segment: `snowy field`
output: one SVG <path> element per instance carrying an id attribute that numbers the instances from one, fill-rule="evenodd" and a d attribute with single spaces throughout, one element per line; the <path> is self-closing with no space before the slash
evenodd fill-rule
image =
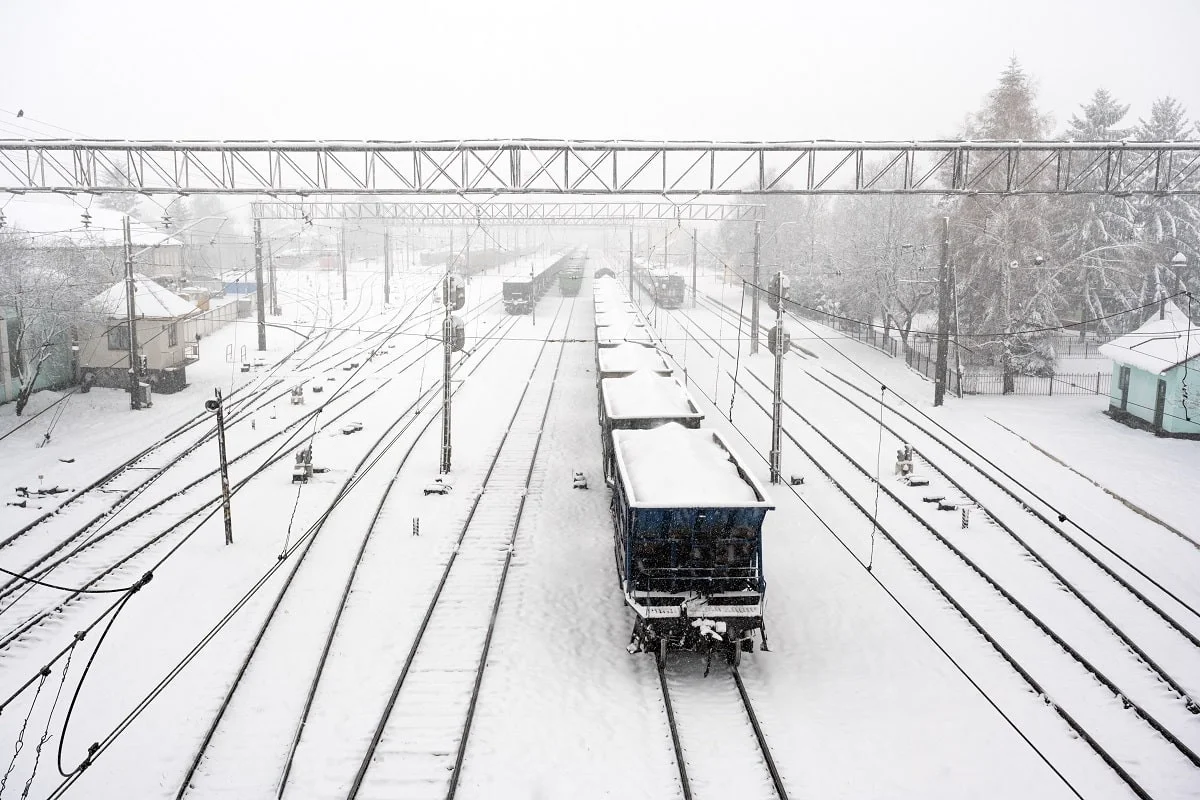
<path id="1" fill-rule="evenodd" d="M 471 279 L 465 310 L 468 355 L 456 355 L 452 492 L 425 496 L 440 458 L 440 316 L 428 297 L 436 275 L 395 278 L 387 309 L 378 268 L 354 264 L 348 299 L 330 273 L 280 272 L 283 315 L 270 320 L 266 369 L 239 372 L 241 347 L 255 354 L 255 321 L 244 319 L 205 338 L 187 389 L 133 413 L 123 392 L 93 388 L 18 429 L 11 404 L 0 409 L 0 481 L 9 500 L 17 486 L 81 489 L 194 418 L 200 420 L 112 487 L 129 488 L 160 467 L 164 475 L 109 512 L 115 492 L 84 498 L 0 550 L 0 566 L 18 572 L 94 517 L 91 547 L 40 578 L 55 587 L 79 587 L 111 561 L 145 547 L 92 588 L 121 589 L 153 569 L 153 579 L 121 606 L 121 592 L 79 596 L 9 580 L 0 592 L 0 693 L 16 696 L 0 716 L 0 751 L 13 754 L 4 792 L 87 798 L 346 798 L 359 771 L 369 776 L 359 797 L 444 797 L 456 741 L 421 761 L 429 779 L 389 778 L 380 759 L 363 760 L 402 670 L 421 691 L 402 689 L 379 751 L 389 758 L 443 741 L 447 706 L 439 692 L 478 657 L 478 625 L 463 620 L 482 596 L 490 608 L 495 566 L 511 555 L 456 791 L 463 798 L 671 798 L 683 796 L 652 657 L 626 654 L 632 622 L 617 584 L 598 426 L 591 278 L 574 300 L 551 289 L 532 317 L 509 317 L 496 301 L 504 274 L 529 274 L 529 259 Z M 1054 578 L 1037 571 L 978 506 L 964 530 L 956 513 L 903 509 L 922 500 L 892 475 L 898 437 L 879 435 L 878 419 L 916 437 L 917 465 L 947 497 L 959 497 L 933 470 L 939 464 L 1010 526 L 1068 570 L 1084 571 L 1020 506 L 940 450 L 902 418 L 915 406 L 967 445 L 1031 507 L 1077 536 L 1190 632 L 1200 634 L 1200 529 L 1191 492 L 1200 484 L 1200 442 L 1164 440 L 1105 418 L 1106 397 L 953 398 L 932 409 L 932 384 L 897 361 L 823 327 L 792 321 L 794 353 L 785 360 L 784 396 L 814 427 L 788 415 L 782 474 L 805 478 L 802 485 L 772 485 L 764 539 L 770 651 L 746 656 L 740 669 L 789 796 L 835 798 L 1126 798 L 1132 790 L 1047 701 L 1059 702 L 1157 799 L 1200 797 L 1200 771 L 975 579 L 913 520 L 920 517 L 1094 660 L 1191 751 L 1200 750 L 1200 718 L 1085 611 L 1061 606 Z M 642 308 L 709 427 L 721 432 L 763 484 L 768 484 L 769 391 L 773 362 L 765 347 L 753 356 L 733 320 L 712 304 L 656 311 Z M 702 679 L 697 658 L 680 654 L 669 670 L 698 797 L 760 796 L 762 771 L 723 672 Z M 1200 696 L 1200 652 L 1100 579 L 1087 577 L 1088 595 L 1194 697 Z M 1037 692 L 826 478 L 813 457 L 863 503 L 1046 688 Z M 234 545 L 224 545 L 211 418 L 201 412 L 214 387 L 234 394 L 228 447 L 232 458 Z M 504 491 L 525 495 L 514 543 L 457 544 L 478 498 Z M 513 417 L 542 431 L 527 488 L 496 485 L 490 466 Z M 428 623 L 442 650 L 413 649 L 447 565 L 471 571 Z M 0 510 L 0 537 L 12 537 L 70 493 Z M 292 452 L 308 441 L 321 472 L 305 485 L 291 483 Z M 833 440 L 900 499 L 878 498 L 870 478 L 854 472 L 817 430 Z M 706 278 L 700 292 L 736 308 L 739 292 Z M 67 784 L 57 770 L 74 771 L 96 742 L 95 762 Z M 45 391 L 32 398 L 25 420 L 62 396 Z M 306 404 L 291 406 L 286 390 L 303 383 Z M 859 412 L 821 381 L 851 394 L 869 412 Z M 571 488 L 576 470 L 589 476 L 589 490 Z M 607 259 L 593 250 L 586 274 Z"/>

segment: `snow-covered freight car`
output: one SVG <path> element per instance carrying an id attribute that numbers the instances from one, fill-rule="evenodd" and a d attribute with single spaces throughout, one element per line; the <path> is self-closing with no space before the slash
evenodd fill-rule
<path id="1" fill-rule="evenodd" d="M 704 416 L 686 390 L 674 378 L 643 370 L 624 377 L 602 379 L 600 387 L 600 420 L 605 479 L 611 481 L 615 468 L 611 433 L 615 430 L 646 430 L 668 423 L 676 423 L 687 428 L 698 429 Z"/>
<path id="2" fill-rule="evenodd" d="M 744 468 L 720 433 L 709 429 L 692 430 L 672 423 L 648 430 L 616 430 L 611 433 L 616 467 L 613 491 L 616 558 L 622 592 L 636 619 L 629 651 L 656 651 L 663 657 L 670 646 L 704 651 L 723 650 L 735 664 L 743 651 L 752 651 L 763 634 L 763 600 L 766 587 L 762 559 L 762 525 L 767 511 L 773 508 L 759 482 Z"/>

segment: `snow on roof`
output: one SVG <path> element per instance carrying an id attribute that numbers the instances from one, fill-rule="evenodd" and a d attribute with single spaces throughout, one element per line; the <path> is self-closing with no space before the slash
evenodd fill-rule
<path id="1" fill-rule="evenodd" d="M 143 275 L 134 274 L 135 301 L 133 306 L 139 317 L 156 318 L 178 318 L 192 314 L 198 310 L 196 306 Z M 122 280 L 92 300 L 91 303 L 110 317 L 125 317 L 128 312 L 125 280 Z"/>
<path id="2" fill-rule="evenodd" d="M 1133 332 L 1120 337 L 1100 347 L 1098 352 L 1114 361 L 1136 367 L 1154 374 L 1160 374 L 1181 363 L 1200 355 L 1200 330 L 1190 321 L 1189 317 L 1170 301 L 1165 301 L 1162 320 L 1156 315 Z"/>
<path id="3" fill-rule="evenodd" d="M 635 372 L 628 376 L 601 379 L 601 389 L 606 414 L 611 419 L 643 419 L 647 418 L 702 419 L 702 415 L 684 388 L 673 378 L 652 372 Z"/>
<path id="4" fill-rule="evenodd" d="M 653 507 L 686 505 L 700 508 L 725 507 L 766 506 L 765 493 L 753 478 L 744 478 L 738 471 L 736 460 L 718 432 L 708 429 L 688 429 L 676 423 L 670 423 L 648 430 L 618 430 L 613 432 L 614 450 L 619 469 L 632 504 Z"/>
<path id="5" fill-rule="evenodd" d="M 618 329 L 627 329 L 633 327 L 644 327 L 644 323 L 634 315 L 623 311 L 611 311 L 596 314 L 595 323 L 597 327 L 609 326 Z"/>
<path id="6" fill-rule="evenodd" d="M 603 346 L 610 346 L 624 342 L 634 342 L 648 344 L 652 343 L 649 335 L 643 327 L 629 326 L 599 326 L 597 330 L 597 341 Z"/>
<path id="7" fill-rule="evenodd" d="M 635 343 L 623 343 L 613 347 L 600 348 L 597 357 L 601 374 L 628 372 L 647 370 L 660 374 L 670 374 L 674 371 L 667 365 L 661 354 L 655 348 Z"/>

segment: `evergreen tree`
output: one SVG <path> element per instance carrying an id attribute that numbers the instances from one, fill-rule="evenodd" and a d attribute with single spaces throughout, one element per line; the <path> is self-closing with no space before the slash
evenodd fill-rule
<path id="1" fill-rule="evenodd" d="M 1137 129 L 1137 139 L 1144 141 L 1177 141 L 1189 139 L 1190 125 L 1186 118 L 1187 114 L 1181 103 L 1173 97 L 1165 96 L 1153 102 L 1149 121 L 1139 118 Z"/>
<path id="2" fill-rule="evenodd" d="M 1073 115 L 1068 125 L 1067 134 L 1068 138 L 1078 141 L 1118 141 L 1128 137 L 1133 129 L 1117 127 L 1128 112 L 1130 105 L 1118 103 L 1107 90 L 1100 88 L 1095 91 L 1090 103 L 1081 106 L 1083 117 Z"/>
<path id="3" fill-rule="evenodd" d="M 1041 196 L 980 196 L 960 199 L 952 215 L 952 258 L 956 266 L 960 332 L 973 335 L 959 345 L 969 350 L 965 360 L 980 360 L 1001 366 L 1006 392 L 1012 392 L 1015 374 L 1049 372 L 1054 368 L 1053 338 L 1043 329 L 1057 324 L 1056 306 L 1063 268 L 1045 256 L 1054 252 L 1055 230 L 1052 202 Z M 966 133 L 967 138 L 1044 140 L 1049 132 L 1049 118 L 1038 111 L 1034 84 L 1015 58 L 1001 74 L 998 86 L 989 93 L 981 110 L 971 117 Z"/>

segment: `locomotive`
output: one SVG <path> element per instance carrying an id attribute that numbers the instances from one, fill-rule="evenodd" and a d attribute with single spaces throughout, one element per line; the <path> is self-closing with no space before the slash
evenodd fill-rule
<path id="1" fill-rule="evenodd" d="M 668 270 L 651 268 L 643 265 L 634 265 L 634 279 L 643 290 L 649 294 L 655 304 L 662 308 L 669 309 L 679 308 L 683 305 L 686 294 L 686 284 L 684 279 L 681 275 L 671 274 Z"/>
<path id="2" fill-rule="evenodd" d="M 555 260 L 552 264 L 536 274 L 508 279 L 502 283 L 502 296 L 505 310 L 510 314 L 519 314 L 530 313 L 536 303 L 548 290 L 561 271 L 568 270 L 573 274 L 577 271 L 582 281 L 582 265 L 586 257 L 586 249 L 577 249 Z M 563 295 L 568 293 L 563 289 Z"/>
<path id="3" fill-rule="evenodd" d="M 734 664 L 760 642 L 766 644 L 763 609 L 766 586 L 762 560 L 762 524 L 771 505 L 764 490 L 718 431 L 701 427 L 703 415 L 654 346 L 637 344 L 634 339 L 603 334 L 604 330 L 644 331 L 615 278 L 605 276 L 594 281 L 595 309 L 607 324 L 597 328 L 596 346 L 598 406 L 606 482 L 611 489 L 615 560 L 621 591 L 635 618 L 629 652 L 654 652 L 662 659 L 671 648 L 714 652 L 721 649 Z"/>

